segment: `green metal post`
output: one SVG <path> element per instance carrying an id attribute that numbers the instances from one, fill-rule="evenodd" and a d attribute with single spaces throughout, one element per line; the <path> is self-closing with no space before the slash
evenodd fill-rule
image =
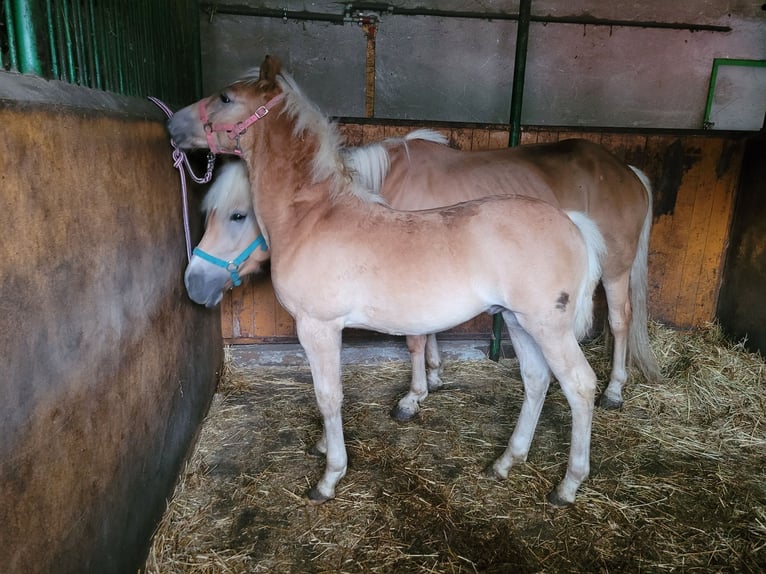
<path id="1" fill-rule="evenodd" d="M 8 43 L 8 47 L 9 69 L 12 71 L 18 71 L 18 62 L 17 45 L 13 22 L 13 12 L 11 4 L 11 0 L 3 0 L 3 3 L 5 15 L 5 21 Z"/>
<path id="2" fill-rule="evenodd" d="M 521 137 L 521 114 L 523 97 L 529 28 L 531 17 L 531 0 L 520 0 L 515 56 L 511 103 L 510 125 L 509 148 L 519 145 Z M 498 361 L 500 356 L 503 318 L 501 314 L 493 315 L 492 334 L 489 356 L 491 360 Z"/>
<path id="3" fill-rule="evenodd" d="M 18 42 L 19 70 L 22 73 L 26 73 L 38 75 L 42 75 L 42 69 L 37 49 L 37 44 L 35 34 L 35 16 L 32 4 L 30 0 L 15 0 L 14 5 L 14 25 Z"/>

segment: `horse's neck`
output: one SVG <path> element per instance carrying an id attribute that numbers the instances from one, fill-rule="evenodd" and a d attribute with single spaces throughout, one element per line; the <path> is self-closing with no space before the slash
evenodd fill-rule
<path id="1" fill-rule="evenodd" d="M 260 225 L 270 244 L 279 241 L 279 237 L 293 233 L 297 225 L 308 225 L 330 205 L 331 180 L 314 183 L 312 171 L 312 159 L 318 145 L 314 136 L 293 137 L 290 126 L 281 126 L 279 121 L 275 121 L 268 129 L 263 130 L 261 138 L 254 143 L 250 152 L 245 154 L 249 173 L 255 211 Z"/>

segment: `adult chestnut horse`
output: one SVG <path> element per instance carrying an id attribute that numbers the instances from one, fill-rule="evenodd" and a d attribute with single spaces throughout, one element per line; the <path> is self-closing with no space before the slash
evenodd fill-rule
<path id="1" fill-rule="evenodd" d="M 182 109 L 169 122 L 170 135 L 179 146 L 239 154 L 247 164 L 255 216 L 271 252 L 271 277 L 278 300 L 295 319 L 298 335 L 310 365 L 324 432 L 315 449 L 327 455 L 324 475 L 308 493 L 309 500 L 318 503 L 331 499 L 348 466 L 341 419 L 342 390 L 340 356 L 342 329 L 349 326 L 396 334 L 427 334 L 447 329 L 490 309 L 502 313 L 519 359 L 525 393 L 519 419 L 504 453 L 491 465 L 495 476 L 506 478 L 512 465 L 526 458 L 552 374 L 557 378 L 572 410 L 571 446 L 566 474 L 548 498 L 555 505 L 570 505 L 589 470 L 590 438 L 596 379 L 577 342 L 592 320 L 592 294 L 599 277 L 603 240 L 596 226 L 584 213 L 564 212 L 541 200 L 518 196 L 484 198 L 437 210 L 406 212 L 393 210 L 353 179 L 342 159 L 338 131 L 300 91 L 290 77 L 280 73 L 279 61 L 267 56 L 257 78 L 239 80 L 221 92 Z M 211 303 L 230 279 L 227 269 L 201 264 L 187 273 L 187 288 L 194 301 Z"/>
<path id="2" fill-rule="evenodd" d="M 655 381 L 662 377 L 650 347 L 647 329 L 647 260 L 652 217 L 652 194 L 648 178 L 638 169 L 623 162 L 602 146 L 582 139 L 571 139 L 553 143 L 535 144 L 497 150 L 461 151 L 447 147 L 445 138 L 427 130 L 420 130 L 402 139 L 393 139 L 359 148 L 350 148 L 345 157 L 350 168 L 382 195 L 393 208 L 411 210 L 443 207 L 459 202 L 497 194 L 515 194 L 538 198 L 564 209 L 584 212 L 596 223 L 605 240 L 606 254 L 602 262 L 602 280 L 607 300 L 609 326 L 614 338 L 610 381 L 601 398 L 602 407 L 618 408 L 623 404 L 622 390 L 628 376 L 626 365 L 629 357 L 647 379 Z M 428 386 L 432 390 L 440 386 L 438 353 L 435 337 L 429 337 L 428 344 L 413 337 L 408 339 L 410 349 L 419 350 L 426 346 L 426 363 L 429 367 Z M 413 371 L 413 392 L 418 392 L 417 401 L 428 395 L 423 374 L 417 382 Z M 425 362 L 413 355 L 413 365 Z"/>

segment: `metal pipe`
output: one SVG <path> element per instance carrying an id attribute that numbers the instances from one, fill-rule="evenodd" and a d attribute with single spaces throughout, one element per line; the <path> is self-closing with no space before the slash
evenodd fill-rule
<path id="1" fill-rule="evenodd" d="M 531 16 L 529 21 L 537 23 L 548 23 L 619 27 L 632 27 L 718 32 L 731 32 L 731 27 L 677 22 L 635 21 L 593 17 L 588 15 L 580 16 Z M 346 13 L 354 10 L 374 12 L 387 15 L 421 16 L 489 20 L 518 20 L 520 15 L 506 12 L 486 12 L 430 9 L 424 8 L 403 8 L 383 3 L 369 2 L 357 2 L 344 5 Z M 343 24 L 346 20 L 342 14 L 332 14 L 316 12 L 283 10 L 223 4 L 216 2 L 200 2 L 200 9 L 212 16 L 218 14 L 240 15 L 298 20 L 321 21 Z"/>
<path id="2" fill-rule="evenodd" d="M 59 79 L 58 52 L 56 41 L 54 19 L 54 12 L 52 7 L 51 0 L 46 0 L 46 16 L 47 22 L 51 72 L 54 78 Z"/>
<path id="3" fill-rule="evenodd" d="M 17 45 L 13 21 L 13 10 L 11 4 L 11 0 L 3 0 L 3 4 L 5 15 L 5 22 L 7 34 L 8 44 L 9 70 L 14 71 L 18 71 L 18 60 Z"/>
<path id="4" fill-rule="evenodd" d="M 35 13 L 31 4 L 30 0 L 15 0 L 14 5 L 14 26 L 18 42 L 19 70 L 22 73 L 42 75 L 42 68 L 37 48 L 37 43 L 35 35 L 36 23 Z"/>
<path id="5" fill-rule="evenodd" d="M 66 58 L 66 81 L 70 83 L 75 83 L 76 79 L 75 74 L 75 61 L 74 56 L 72 34 L 71 35 L 69 12 L 67 2 L 62 2 L 62 18 L 63 22 L 62 26 Z"/>
<path id="6" fill-rule="evenodd" d="M 96 22 L 96 18 L 94 0 L 88 0 L 89 21 L 90 29 L 89 34 L 91 41 L 91 52 L 93 72 L 92 86 L 98 89 L 103 89 L 103 82 L 101 74 L 101 43 Z"/>
<path id="7" fill-rule="evenodd" d="M 531 0 L 520 0 L 519 11 L 519 16 L 516 39 L 514 67 L 512 86 L 510 118 L 509 148 L 519 145 L 521 137 L 521 114 L 522 108 L 530 22 L 531 18 Z M 493 314 L 492 327 L 492 335 L 489 353 L 489 358 L 494 361 L 499 361 L 501 346 L 503 319 L 501 313 Z"/>
<path id="8" fill-rule="evenodd" d="M 531 0 L 520 0 L 520 10 L 515 50 L 515 56 L 511 98 L 509 147 L 515 147 L 520 143 L 521 125 L 520 126 L 525 76 L 531 9 Z"/>

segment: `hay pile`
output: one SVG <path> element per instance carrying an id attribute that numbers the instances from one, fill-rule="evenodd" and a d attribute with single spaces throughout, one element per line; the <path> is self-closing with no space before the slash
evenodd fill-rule
<path id="1" fill-rule="evenodd" d="M 406 573 L 495 572 L 761 572 L 766 570 L 766 369 L 761 358 L 725 341 L 716 326 L 699 332 L 677 332 L 653 324 L 650 338 L 668 381 L 650 386 L 635 375 L 625 393 L 626 403 L 622 412 L 595 410 L 591 477 L 580 489 L 575 507 L 558 511 L 545 503 L 545 496 L 564 473 L 568 451 L 569 409 L 557 385 L 551 387 L 527 463 L 513 470 L 504 483 L 481 476 L 482 469 L 503 451 L 515 422 L 523 396 L 516 361 L 447 363 L 444 374 L 445 389 L 429 397 L 415 422 L 398 424 L 387 414 L 409 383 L 409 364 L 398 363 L 345 368 L 344 426 L 350 463 L 335 500 L 319 507 L 306 506 L 302 494 L 321 474 L 324 462 L 305 453 L 322 433 L 307 368 L 233 369 L 223 381 L 197 445 L 156 536 L 145 570 L 151 574 L 354 572 Z M 602 383 L 609 375 L 602 341 L 587 345 L 587 354 Z"/>

